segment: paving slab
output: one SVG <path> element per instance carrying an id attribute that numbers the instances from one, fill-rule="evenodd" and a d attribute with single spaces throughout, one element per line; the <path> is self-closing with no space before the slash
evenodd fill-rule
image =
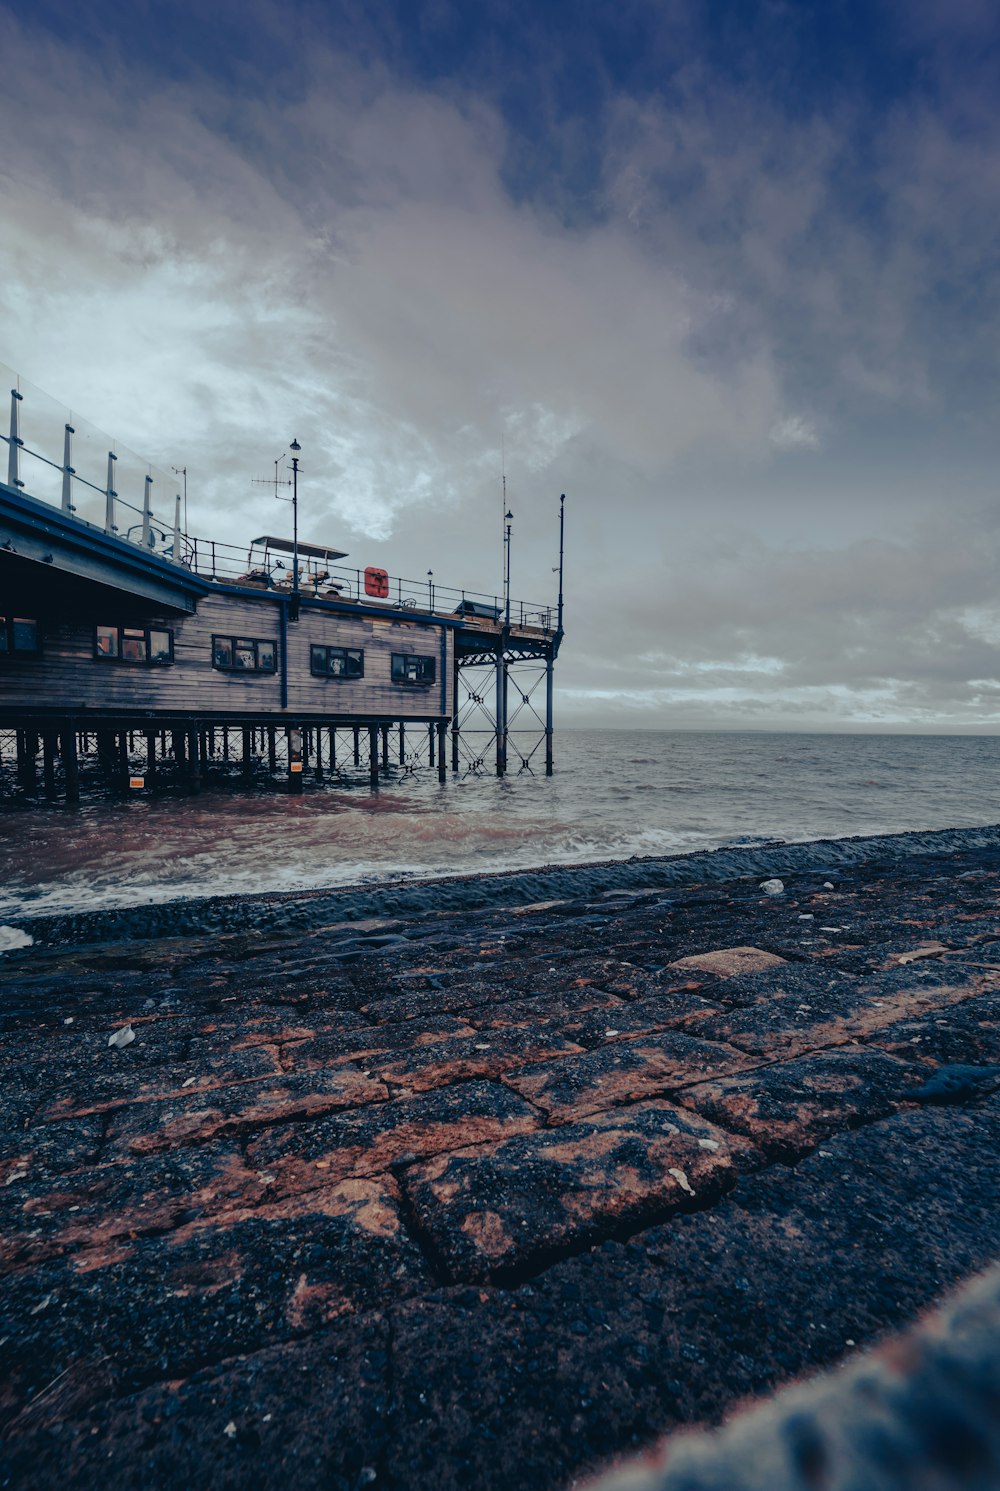
<path id="1" fill-rule="evenodd" d="M 694 1116 L 664 1104 L 641 1104 L 594 1116 L 590 1121 L 511 1139 L 488 1151 L 460 1150 L 403 1170 L 401 1180 L 419 1221 L 454 1277 L 472 1279 L 506 1275 L 532 1268 L 561 1251 L 576 1249 L 625 1227 L 633 1230 L 658 1218 L 708 1202 L 736 1183 L 738 1157 L 745 1160 L 749 1147 Z"/>
<path id="2" fill-rule="evenodd" d="M 721 1043 L 704 1041 L 682 1032 L 673 1031 L 645 1038 L 608 1039 L 603 1047 L 577 1056 L 565 1056 L 505 1074 L 503 1082 L 531 1102 L 554 1123 L 571 1122 L 592 1113 L 666 1093 L 703 1078 L 706 1074 L 721 1075 L 752 1065 L 753 1057 Z"/>

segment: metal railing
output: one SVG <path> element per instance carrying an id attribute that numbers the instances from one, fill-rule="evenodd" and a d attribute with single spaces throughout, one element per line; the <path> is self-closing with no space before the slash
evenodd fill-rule
<path id="1" fill-rule="evenodd" d="M 165 472 L 142 459 L 0 364 L 0 377 L 7 373 L 11 388 L 9 433 L 0 439 L 7 446 L 6 485 L 58 507 L 69 516 L 107 534 L 129 542 L 212 581 L 286 593 L 293 589 L 292 558 L 271 553 L 262 545 L 241 546 L 189 536 L 182 528 L 182 501 L 178 469 Z M 379 606 L 387 609 L 464 615 L 469 624 L 496 632 L 508 617 L 502 596 L 438 585 L 431 576 L 422 581 L 389 576 L 387 596 L 367 593 L 364 569 L 331 565 L 299 555 L 299 591 L 305 597 Z M 511 600 L 509 621 L 520 629 L 553 631 L 553 607 Z"/>
<path id="2" fill-rule="evenodd" d="M 410 610 L 443 615 L 462 614 L 468 623 L 488 630 L 498 630 L 507 617 L 504 596 L 440 585 L 430 578 L 421 581 L 395 576 L 387 576 L 388 595 L 373 595 L 366 590 L 366 569 L 327 563 L 311 557 L 299 557 L 299 592 L 304 599 L 328 600 L 377 606 L 389 612 Z M 182 562 L 193 572 L 210 581 L 287 594 L 293 590 L 293 561 L 288 555 L 274 555 L 262 545 L 239 546 L 211 540 L 181 538 Z M 522 629 L 550 632 L 554 629 L 554 607 L 512 599 L 510 603 L 510 625 Z"/>

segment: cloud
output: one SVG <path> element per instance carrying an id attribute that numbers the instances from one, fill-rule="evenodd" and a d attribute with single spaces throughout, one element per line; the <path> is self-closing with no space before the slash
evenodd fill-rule
<path id="1" fill-rule="evenodd" d="M 817 450 L 820 445 L 819 433 L 814 423 L 800 415 L 789 415 L 780 419 L 772 426 L 768 437 L 771 444 L 778 450 L 785 451 L 800 449 Z"/>

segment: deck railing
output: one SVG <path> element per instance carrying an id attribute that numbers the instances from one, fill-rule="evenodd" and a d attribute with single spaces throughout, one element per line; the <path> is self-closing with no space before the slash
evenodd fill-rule
<path id="1" fill-rule="evenodd" d="M 261 546 L 241 546 L 189 536 L 182 528 L 182 470 L 173 467 L 169 473 L 148 463 L 0 364 L 0 378 L 6 375 L 11 388 L 9 434 L 0 436 L 6 447 L 6 485 L 52 505 L 81 522 L 214 581 L 288 593 L 292 588 L 293 557 L 266 552 Z M 447 615 L 477 607 L 480 613 L 467 615 L 468 623 L 495 631 L 508 616 L 503 596 L 438 585 L 431 576 L 422 581 L 390 576 L 387 598 L 367 594 L 364 569 L 325 564 L 312 558 L 299 557 L 299 588 L 302 596 Z M 512 627 L 553 631 L 553 607 L 511 600 L 509 618 Z"/>

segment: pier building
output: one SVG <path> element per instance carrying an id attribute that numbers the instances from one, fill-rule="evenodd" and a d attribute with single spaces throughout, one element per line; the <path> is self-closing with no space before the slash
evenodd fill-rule
<path id="1" fill-rule="evenodd" d="M 131 793 L 179 782 L 196 792 L 216 762 L 247 774 L 282 773 L 293 793 L 309 778 L 366 770 L 373 787 L 389 769 L 432 767 L 443 782 L 450 772 L 553 771 L 553 669 L 563 635 L 562 571 L 563 499 L 559 503 L 559 596 L 555 604 L 527 604 L 509 596 L 510 514 L 506 514 L 504 595 L 490 595 L 419 581 L 393 576 L 375 565 L 352 569 L 343 550 L 298 539 L 298 444 L 293 443 L 293 537 L 263 534 L 241 545 L 189 535 L 177 484 L 149 467 L 126 493 L 116 450 L 106 449 L 100 478 L 76 468 L 74 423 L 63 420 L 61 462 L 27 428 L 28 397 L 17 387 L 11 393 L 6 482 L 0 481 L 0 755 L 6 755 L 20 790 L 77 801 L 85 778 Z M 32 468 L 46 479 L 33 487 Z"/>

